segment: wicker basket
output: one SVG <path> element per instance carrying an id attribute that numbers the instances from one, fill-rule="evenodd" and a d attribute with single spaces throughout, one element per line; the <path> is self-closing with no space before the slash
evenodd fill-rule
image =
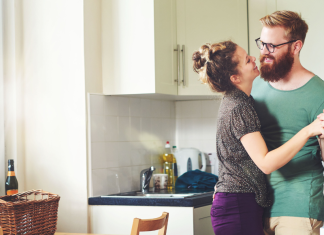
<path id="1" fill-rule="evenodd" d="M 4 234 L 11 234 L 18 235 L 22 234 L 27 235 L 31 234 L 44 235 L 55 234 L 57 223 L 58 204 L 61 196 L 40 190 L 31 190 L 25 192 L 7 196 L 0 196 L 0 226 L 2 227 Z"/>

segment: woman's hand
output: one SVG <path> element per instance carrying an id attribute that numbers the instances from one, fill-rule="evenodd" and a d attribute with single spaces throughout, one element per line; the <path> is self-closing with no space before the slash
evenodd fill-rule
<path id="1" fill-rule="evenodd" d="M 323 113 L 319 114 L 317 117 L 318 120 L 322 120 L 323 121 L 324 110 L 323 109 Z M 323 133 L 319 135 L 319 137 L 320 139 L 324 139 L 324 134 Z"/>
<path id="2" fill-rule="evenodd" d="M 321 113 L 321 114 L 317 116 L 317 120 L 316 118 L 312 123 L 307 126 L 307 130 L 310 137 L 312 137 L 318 135 L 324 135 L 324 113 Z"/>
<path id="3" fill-rule="evenodd" d="M 324 161 L 324 135 L 322 134 L 317 137 L 319 137 L 318 140 L 320 146 L 322 161 Z M 321 114 L 316 117 L 319 119 L 320 119 L 322 114 Z M 324 109 L 323 112 L 324 114 Z"/>
<path id="4" fill-rule="evenodd" d="M 215 184 L 214 188 L 213 201 L 215 198 L 215 196 L 217 188 Z"/>

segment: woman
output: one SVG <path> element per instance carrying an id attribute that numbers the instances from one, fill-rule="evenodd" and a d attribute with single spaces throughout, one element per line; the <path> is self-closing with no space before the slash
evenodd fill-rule
<path id="1" fill-rule="evenodd" d="M 269 174 L 288 163 L 307 141 L 312 136 L 324 134 L 324 115 L 320 114 L 315 121 L 301 130 L 290 140 L 281 147 L 269 152 L 260 131 L 261 125 L 254 108 L 254 100 L 250 95 L 254 79 L 260 74 L 255 62 L 255 58 L 248 55 L 243 48 L 230 41 L 226 41 L 212 45 L 206 44 L 193 54 L 193 68 L 200 76 L 201 81 L 208 84 L 213 91 L 224 92 L 224 97 L 219 110 L 217 129 L 216 144 L 219 161 L 219 180 L 216 185 L 217 189 L 211 211 L 212 223 L 215 234 L 220 235 L 232 235 L 236 234 L 243 235 L 263 235 L 262 220 L 263 208 L 270 206 L 271 202 L 267 196 L 267 187 L 265 174 Z"/>

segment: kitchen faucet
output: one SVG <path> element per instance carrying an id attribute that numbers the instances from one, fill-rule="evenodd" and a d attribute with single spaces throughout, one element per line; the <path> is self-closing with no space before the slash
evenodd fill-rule
<path id="1" fill-rule="evenodd" d="M 149 183 L 152 176 L 153 172 L 155 169 L 155 167 L 153 166 L 149 167 L 151 168 L 144 169 L 141 171 L 140 176 L 140 190 L 143 192 L 147 192 L 149 188 Z"/>

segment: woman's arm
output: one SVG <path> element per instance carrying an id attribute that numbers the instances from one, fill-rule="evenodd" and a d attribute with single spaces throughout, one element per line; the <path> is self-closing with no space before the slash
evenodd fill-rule
<path id="1" fill-rule="evenodd" d="M 324 134 L 324 114 L 321 114 L 314 122 L 305 127 L 301 130 L 293 137 L 283 145 L 276 149 L 269 152 L 267 148 L 266 144 L 260 132 L 256 132 L 250 133 L 245 135 L 240 139 L 245 149 L 251 158 L 258 167 L 262 171 L 266 174 L 269 174 L 274 171 L 280 168 L 289 162 L 300 150 L 306 143 L 309 138 L 316 135 Z"/>
<path id="2" fill-rule="evenodd" d="M 324 134 L 320 135 L 318 139 L 321 153 L 321 157 L 324 162 L 324 135 L 322 135 Z M 318 115 L 319 120 L 320 119 L 320 115 Z M 324 109 L 323 112 L 324 114 Z"/>

